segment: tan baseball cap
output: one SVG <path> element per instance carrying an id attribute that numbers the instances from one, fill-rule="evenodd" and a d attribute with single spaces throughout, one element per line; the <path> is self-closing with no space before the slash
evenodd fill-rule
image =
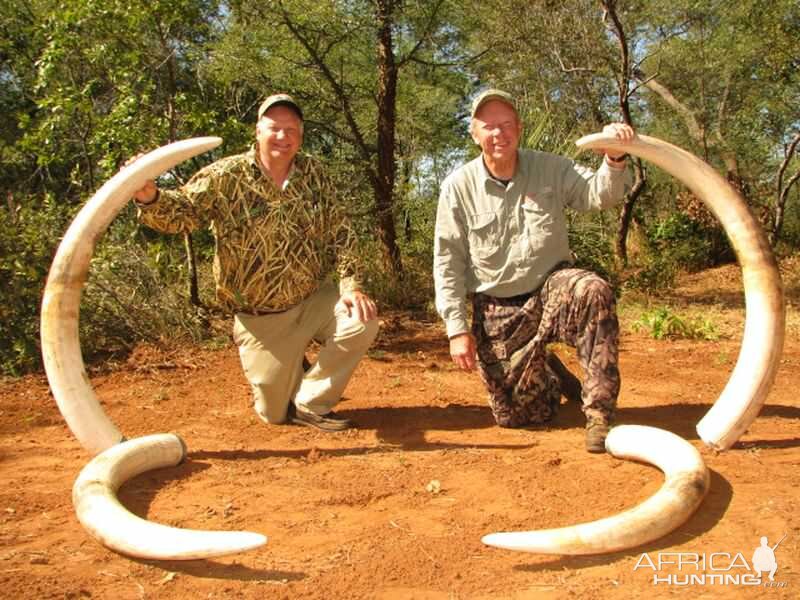
<path id="1" fill-rule="evenodd" d="M 471 118 L 474 118 L 479 108 L 489 101 L 496 100 L 503 102 L 511 107 L 517 113 L 517 108 L 514 98 L 507 92 L 497 89 L 488 89 L 480 94 L 473 100 L 471 112 Z"/>
<path id="2" fill-rule="evenodd" d="M 303 117 L 302 111 L 299 106 L 289 94 L 280 94 L 275 94 L 268 97 L 263 101 L 258 110 L 258 120 L 260 120 L 266 111 L 275 106 L 281 105 L 286 106 L 294 110 L 302 121 Z"/>

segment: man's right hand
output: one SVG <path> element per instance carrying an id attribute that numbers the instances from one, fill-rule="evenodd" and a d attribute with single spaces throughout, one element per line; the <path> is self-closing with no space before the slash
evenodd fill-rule
<path id="1" fill-rule="evenodd" d="M 133 198 L 139 203 L 144 205 L 152 203 L 157 199 L 158 189 L 154 180 L 147 180 L 143 186 L 133 194 Z M 144 155 L 140 153 L 126 161 L 123 166 L 123 169 L 134 163 L 137 160 Z"/>
<path id="2" fill-rule="evenodd" d="M 476 366 L 476 344 L 474 336 L 470 333 L 464 333 L 455 336 L 450 339 L 450 353 L 454 363 L 460 368 L 464 370 L 474 370 Z"/>

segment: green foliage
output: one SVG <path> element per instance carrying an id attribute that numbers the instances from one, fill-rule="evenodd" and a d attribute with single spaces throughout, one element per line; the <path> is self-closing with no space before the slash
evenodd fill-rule
<path id="1" fill-rule="evenodd" d="M 521 108 L 520 118 L 524 125 L 523 138 L 520 143 L 522 147 L 528 148 L 560 155 L 576 157 L 579 149 L 572 143 L 575 131 L 574 124 L 561 127 L 555 121 L 555 111 L 544 111 L 539 107 L 531 107 L 527 106 Z"/>
<path id="2" fill-rule="evenodd" d="M 433 231 L 435 220 L 436 198 L 408 195 L 396 224 L 399 235 L 398 243 L 404 258 L 404 278 L 397 278 L 394 273 L 387 272 L 386 265 L 382 257 L 382 248 L 368 232 L 373 228 L 371 215 L 361 215 L 355 223 L 359 232 L 359 254 L 365 269 L 365 282 L 368 292 L 378 301 L 381 306 L 399 309 L 421 309 L 428 310 L 434 293 L 431 272 L 433 245 Z"/>
<path id="3" fill-rule="evenodd" d="M 3 283 L 0 287 L 0 372 L 16 375 L 40 365 L 39 316 L 42 293 L 57 239 L 52 233 L 63 230 L 67 214 L 50 198 L 44 198 L 40 209 L 36 210 L 21 207 L 12 212 L 0 209 L 0 279 Z"/>
<path id="4" fill-rule="evenodd" d="M 679 316 L 666 307 L 660 307 L 644 312 L 641 316 L 633 325 L 635 331 L 646 330 L 653 339 L 687 339 L 711 341 L 719 339 L 719 334 L 713 322 L 703 317 L 695 317 L 689 318 Z"/>
<path id="5" fill-rule="evenodd" d="M 200 132 L 206 135 L 218 119 L 198 83 L 195 70 L 204 48 L 213 35 L 212 20 L 216 12 L 215 3 L 202 0 L 156 0 L 145 4 L 116 0 L 96 1 L 71 0 L 64 2 L 36 2 L 30 17 L 44 25 L 48 35 L 35 50 L 35 78 L 26 92 L 35 102 L 35 109 L 19 122 L 22 136 L 16 144 L 21 151 L 36 158 L 37 177 L 43 176 L 49 189 L 65 201 L 77 203 L 91 193 L 134 153 Z"/>
<path id="6" fill-rule="evenodd" d="M 209 311 L 199 312 L 186 301 L 183 252 L 179 238 L 160 237 L 146 244 L 130 210 L 117 219 L 94 253 L 87 284 L 82 294 L 80 328 L 84 358 L 90 361 L 94 354 L 128 350 L 140 341 L 179 343 L 199 343 L 221 335 L 209 323 Z M 13 213 L 0 209 L 0 279 L 5 283 L 0 288 L 0 373 L 18 375 L 41 366 L 39 327 L 41 300 L 46 279 L 59 237 L 54 232 L 66 231 L 70 215 L 49 198 L 45 198 L 38 209 L 19 208 Z M 205 262 L 200 296 L 208 298 L 213 295 L 210 264 Z"/>
<path id="7" fill-rule="evenodd" d="M 666 218 L 656 222 L 648 234 L 653 252 L 664 258 L 663 262 L 669 262 L 679 265 L 691 271 L 714 265 L 714 247 L 711 232 L 700 224 L 681 213 L 673 213 Z"/>
<path id="8" fill-rule="evenodd" d="M 570 247 L 576 259 L 575 264 L 579 267 L 594 271 L 610 282 L 616 290 L 618 282 L 618 274 L 614 261 L 614 255 L 612 247 L 612 238 L 604 225 L 602 213 L 590 215 L 577 215 L 570 213 L 568 236 Z"/>
<path id="9" fill-rule="evenodd" d="M 778 249 L 790 253 L 800 247 L 800 188 L 796 183 L 790 194 L 790 199 L 787 203 L 786 211 L 784 217 L 784 222 L 780 239 L 781 243 Z"/>
<path id="10" fill-rule="evenodd" d="M 380 255 L 377 246 L 373 243 L 371 253 L 367 255 L 366 266 L 366 285 L 368 293 L 378 302 L 380 306 L 406 310 L 410 309 L 431 310 L 433 295 L 433 284 L 430 272 L 430 261 L 421 259 L 417 256 L 405 256 L 405 269 L 403 278 L 399 279 L 388 273 L 379 259 Z"/>
<path id="11" fill-rule="evenodd" d="M 43 284 L 59 236 L 78 207 L 133 153 L 196 135 L 221 135 L 226 141 L 215 157 L 240 151 L 252 141 L 254 113 L 265 93 L 281 90 L 295 94 L 306 110 L 306 149 L 323 156 L 354 191 L 354 210 L 374 292 L 386 305 L 425 306 L 432 297 L 430 267 L 434 217 L 439 184 L 453 166 L 475 150 L 465 132 L 469 101 L 477 89 L 496 84 L 517 95 L 525 126 L 524 146 L 571 156 L 573 139 L 619 117 L 617 84 L 619 47 L 595 0 L 532 3 L 525 0 L 412 1 L 394 4 L 392 32 L 398 71 L 393 159 L 396 178 L 390 205 L 407 274 L 404 281 L 387 272 L 376 233 L 379 208 L 374 191 L 380 144 L 376 90 L 379 84 L 376 1 L 324 2 L 305 0 L 218 2 L 214 0 L 155 0 L 146 3 L 112 0 L 8 0 L 0 4 L 0 172 L 0 194 L 9 208 L 0 210 L 0 369 L 15 374 L 38 365 L 38 312 Z M 763 217 L 773 207 L 776 170 L 796 126 L 800 92 L 800 5 L 794 0 L 744 0 L 735 3 L 637 0 L 615 5 L 628 35 L 631 60 L 672 92 L 680 108 L 639 84 L 631 101 L 632 118 L 640 130 L 695 152 L 724 174 L 736 169 L 749 202 Z M 139 229 L 126 212 L 97 249 L 84 299 L 82 331 L 90 352 L 127 347 L 139 339 L 158 340 L 165 331 L 182 331 L 182 339 L 197 340 L 208 334 L 184 301 L 182 241 Z M 719 231 L 692 219 L 675 203 L 683 188 L 656 168 L 647 168 L 647 196 L 640 199 L 636 217 L 644 241 L 636 256 L 638 267 L 625 286 L 654 292 L 670 285 L 676 273 L 718 263 L 731 252 Z M 579 263 L 615 281 L 613 212 L 602 215 L 570 216 L 570 240 Z M 800 215 L 797 186 L 789 196 L 780 250 L 790 252 L 800 244 Z M 163 180 L 178 185 L 213 156 L 207 155 L 181 165 Z M 195 236 L 203 272 L 208 271 L 213 242 L 206 231 Z M 690 113 L 700 133 L 690 131 Z"/>
<path id="12" fill-rule="evenodd" d="M 0 366 L 4 372 L 17 373 L 39 366 L 38 315 L 42 288 L 60 232 L 64 231 L 77 207 L 131 155 L 175 139 L 221 132 L 236 141 L 237 131 L 229 114 L 223 115 L 212 86 L 201 87 L 195 70 L 216 30 L 216 2 L 203 0 L 157 0 L 144 4 L 117 0 L 91 1 L 11 0 L 0 7 L 0 22 L 7 33 L 0 44 L 0 107 L 5 117 L 0 128 L 0 155 L 4 167 L 0 173 L 0 188 L 10 207 L 2 213 L 2 262 L 3 286 Z M 140 248 L 125 249 L 123 245 L 98 250 L 85 296 L 83 330 L 91 334 L 83 341 L 90 352 L 104 344 L 118 345 L 155 337 L 154 328 L 162 317 L 174 325 L 180 321 L 172 311 L 170 290 L 178 291 L 177 272 L 163 274 L 157 286 L 142 273 L 142 285 L 152 287 L 157 305 L 149 319 L 132 309 L 124 327 L 124 309 L 111 310 L 113 296 L 128 302 L 137 297 L 130 288 L 134 264 L 126 263 L 128 251 L 134 257 Z M 207 156 L 177 168 L 170 176 L 173 184 L 200 166 Z"/>
<path id="13" fill-rule="evenodd" d="M 643 292 L 650 294 L 656 294 L 661 291 L 667 289 L 673 284 L 678 273 L 678 265 L 673 261 L 656 256 L 650 258 L 644 266 L 625 278 L 623 286 L 623 290 L 633 290 Z"/>
<path id="14" fill-rule="evenodd" d="M 177 237 L 165 237 L 145 245 L 141 243 L 139 230 L 129 215 L 117 220 L 95 252 L 87 284 L 82 299 L 80 329 L 83 349 L 87 359 L 98 353 L 127 351 L 140 341 L 156 343 L 199 343 L 209 339 L 215 335 L 208 322 L 208 311 L 196 309 L 188 303 L 185 288 L 183 253 Z M 210 274 L 206 268 L 200 296 L 208 298 L 214 292 Z"/>
<path id="15" fill-rule="evenodd" d="M 467 4 L 477 23 L 477 34 L 470 39 L 476 52 L 487 52 L 474 68 L 479 79 L 485 83 L 508 90 L 518 98 L 525 118 L 530 112 L 539 110 L 549 114 L 556 130 L 564 134 L 596 131 L 617 113 L 613 63 L 618 51 L 614 40 L 601 20 L 603 8 L 594 0 L 571 0 L 560 2 L 531 2 L 527 0 L 473 0 Z M 558 143 L 564 143 L 564 136 L 559 136 Z"/>
<path id="16" fill-rule="evenodd" d="M 681 271 L 696 271 L 719 264 L 721 257 L 729 257 L 730 249 L 726 240 L 718 230 L 711 230 L 681 212 L 672 212 L 662 219 L 656 220 L 646 231 L 646 249 L 640 260 L 642 266 L 625 280 L 624 288 L 653 293 L 665 289 L 672 285 L 677 274 Z"/>

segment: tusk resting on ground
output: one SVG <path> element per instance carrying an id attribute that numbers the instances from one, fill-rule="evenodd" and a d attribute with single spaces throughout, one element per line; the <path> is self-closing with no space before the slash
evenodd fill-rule
<path id="1" fill-rule="evenodd" d="M 688 186 L 706 205 L 722 225 L 737 255 L 742 271 L 746 309 L 745 329 L 738 359 L 727 385 L 713 406 L 697 425 L 697 433 L 707 445 L 718 450 L 726 450 L 734 444 L 758 416 L 772 385 L 780 362 L 785 332 L 785 312 L 782 283 L 775 259 L 765 234 L 742 198 L 730 184 L 705 162 L 682 149 L 657 139 L 640 135 L 626 143 L 602 134 L 592 134 L 576 141 L 580 148 L 612 148 L 632 154 L 655 164 Z"/>
<path id="2" fill-rule="evenodd" d="M 148 470 L 177 465 L 185 459 L 186 448 L 181 438 L 173 434 L 157 434 L 133 439 L 116 445 L 96 456 L 82 469 L 73 487 L 73 503 L 79 520 L 86 530 L 106 547 L 125 555 L 147 559 L 172 560 L 185 560 L 216 557 L 254 549 L 265 544 L 268 538 L 260 534 L 240 531 L 208 531 L 181 529 L 153 523 L 133 515 L 116 498 L 117 489 L 128 480 Z"/>
<path id="3" fill-rule="evenodd" d="M 228 555 L 260 547 L 266 543 L 266 536 L 248 532 L 220 532 L 179 529 L 149 522 L 130 513 L 117 500 L 116 491 L 127 480 L 145 471 L 180 464 L 186 457 L 186 446 L 176 434 L 161 434 L 148 436 L 120 443 L 122 435 L 103 410 L 86 375 L 79 343 L 78 322 L 81 291 L 86 282 L 94 247 L 114 218 L 146 180 L 153 179 L 179 162 L 218 146 L 222 140 L 214 136 L 177 142 L 148 153 L 110 179 L 79 212 L 62 240 L 51 267 L 42 303 L 41 334 L 44 363 L 51 389 L 61 412 L 70 428 L 84 448 L 97 456 L 84 467 L 73 485 L 73 501 L 79 521 L 89 533 L 107 547 L 122 554 L 147 559 L 186 560 Z"/>
<path id="4" fill-rule="evenodd" d="M 95 455 L 121 441 L 124 437 L 104 412 L 86 375 L 80 347 L 78 325 L 80 295 L 86 282 L 90 263 L 96 242 L 100 239 L 114 218 L 146 180 L 154 178 L 180 162 L 217 146 L 223 141 L 215 136 L 177 142 L 152 151 L 118 173 L 97 191 L 77 215 L 63 238 L 52 264 L 44 291 L 41 315 L 41 341 L 44 365 L 53 395 L 69 427 L 83 447 Z"/>
<path id="5" fill-rule="evenodd" d="M 681 437 L 661 429 L 634 425 L 622 425 L 611 429 L 606 441 L 606 449 L 612 455 L 618 458 L 635 460 L 653 464 L 665 473 L 665 481 L 656 494 L 637 506 L 614 516 L 591 522 L 568 527 L 522 532 L 495 533 L 484 536 L 482 540 L 485 544 L 501 548 L 534 553 L 572 555 L 608 553 L 632 548 L 655 540 L 674 530 L 686 521 L 698 507 L 709 489 L 710 475 L 698 451 Z"/>

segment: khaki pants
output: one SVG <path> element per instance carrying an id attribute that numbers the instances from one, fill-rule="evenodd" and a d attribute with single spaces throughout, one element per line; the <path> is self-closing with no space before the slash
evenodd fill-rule
<path id="1" fill-rule="evenodd" d="M 362 324 L 354 315 L 349 317 L 345 307 L 338 305 L 339 295 L 336 284 L 326 282 L 313 294 L 297 306 L 284 312 L 259 316 L 240 313 L 235 315 L 233 337 L 238 347 L 243 369 L 254 393 L 254 408 L 261 418 L 270 423 L 285 423 L 289 403 L 293 401 L 302 410 L 321 415 L 327 414 L 340 400 L 343 392 L 358 363 L 376 336 L 378 329 L 377 319 Z M 322 344 L 317 361 L 305 374 L 302 368 L 303 355 L 312 339 Z"/>

